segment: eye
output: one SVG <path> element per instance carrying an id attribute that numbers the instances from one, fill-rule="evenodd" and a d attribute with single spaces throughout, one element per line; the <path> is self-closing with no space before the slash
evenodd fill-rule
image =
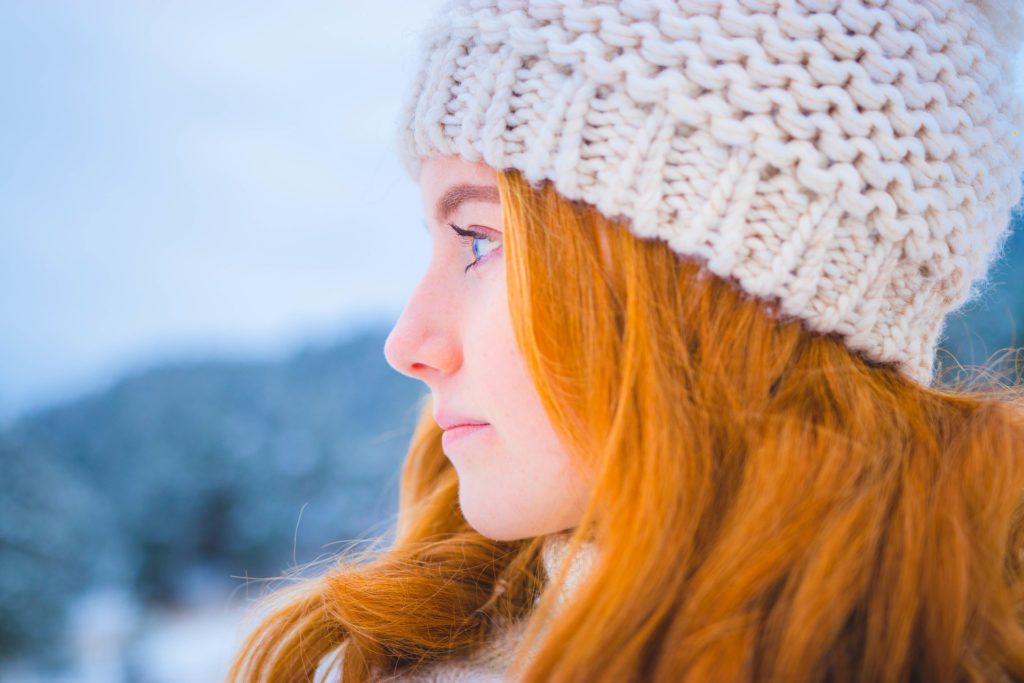
<path id="1" fill-rule="evenodd" d="M 466 272 L 500 247 L 500 242 L 481 232 L 470 229 L 464 229 L 459 227 L 453 223 L 448 223 L 454 232 L 460 236 L 460 240 L 469 245 L 472 252 L 477 258 L 463 269 Z M 477 246 L 480 241 L 490 243 L 494 248 L 480 250 Z"/>

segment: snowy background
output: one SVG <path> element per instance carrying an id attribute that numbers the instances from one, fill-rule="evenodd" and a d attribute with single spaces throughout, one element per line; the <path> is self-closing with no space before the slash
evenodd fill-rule
<path id="1" fill-rule="evenodd" d="M 393 146 L 394 121 L 415 68 L 416 34 L 442 0 L 243 2 L 93 2 L 5 0 L 0 9 L 0 364 L 0 683 L 218 681 L 251 620 L 256 600 L 272 579 L 385 529 L 397 506 L 397 475 L 423 386 L 390 370 L 382 357 L 383 340 L 426 264 L 429 247 L 416 188 L 399 166 Z M 997 349 L 1020 342 L 1024 309 L 1024 230 L 1019 229 L 993 274 L 988 296 L 952 320 L 944 352 L 977 363 Z"/>
<path id="2" fill-rule="evenodd" d="M 440 2 L 433 0 L 259 2 L 7 0 L 0 5 L 0 349 L 0 574 L 0 675 L 2 681 L 216 681 L 239 634 L 241 611 L 258 590 L 231 576 L 271 576 L 325 553 L 325 544 L 363 535 L 393 511 L 393 478 L 409 417 L 395 411 L 419 392 L 383 364 L 382 339 L 425 265 L 429 248 L 416 187 L 399 166 L 393 147 L 394 121 L 415 68 L 416 34 Z M 391 422 L 358 425 L 358 405 L 336 388 L 363 371 L 392 404 L 369 403 Z M 335 496 L 326 494 L 317 479 L 335 484 Z M 371 330 L 368 342 L 350 338 L 361 329 Z"/>

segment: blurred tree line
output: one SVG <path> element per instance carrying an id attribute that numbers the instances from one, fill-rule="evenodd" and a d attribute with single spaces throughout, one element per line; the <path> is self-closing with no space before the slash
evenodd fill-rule
<path id="1" fill-rule="evenodd" d="M 425 394 L 423 385 L 394 371 L 385 362 L 382 349 L 387 330 L 370 330 L 329 348 L 308 349 L 280 363 L 207 362 L 159 367 L 124 378 L 106 391 L 26 417 L 0 436 L 0 476 L 4 491 L 0 501 L 0 659 L 31 656 L 59 666 L 66 604 L 88 587 L 125 586 L 144 603 L 173 603 L 182 598 L 197 566 L 224 577 L 226 585 L 232 576 L 270 577 L 331 551 L 325 544 L 361 538 L 396 511 L 399 468 L 414 424 L 417 399 Z"/>

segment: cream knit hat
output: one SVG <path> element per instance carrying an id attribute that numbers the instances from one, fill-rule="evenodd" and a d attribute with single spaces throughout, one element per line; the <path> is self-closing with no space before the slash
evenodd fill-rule
<path id="1" fill-rule="evenodd" d="M 1024 162 L 1024 108 L 1012 89 L 1018 21 L 1016 2 L 970 4 L 959 0 L 458 0 L 449 3 L 423 37 L 423 65 L 400 123 L 400 151 L 408 172 L 417 179 L 422 157 L 454 154 L 501 169 L 517 168 L 535 186 L 548 179 L 564 197 L 589 203 L 610 218 L 626 218 L 637 237 L 664 239 L 676 252 L 699 258 L 713 274 L 730 278 L 747 293 L 776 302 L 781 313 L 802 318 L 810 329 L 841 334 L 848 347 L 877 362 L 891 362 L 915 381 L 929 385 L 945 315 L 978 295 L 987 270 L 1004 246 L 1012 211 L 1021 199 Z"/>

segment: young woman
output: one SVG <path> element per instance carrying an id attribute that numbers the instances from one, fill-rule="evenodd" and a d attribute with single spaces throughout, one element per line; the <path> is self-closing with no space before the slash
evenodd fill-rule
<path id="1" fill-rule="evenodd" d="M 426 35 L 423 67 L 401 126 L 403 158 L 421 187 L 432 260 L 383 349 L 390 365 L 430 388 L 403 470 L 396 540 L 389 548 L 342 554 L 326 573 L 275 594 L 272 610 L 239 651 L 229 678 L 239 681 L 959 681 L 1024 681 L 1024 404 L 1019 386 L 953 385 L 935 377 L 935 349 L 946 314 L 977 295 L 1021 197 L 1024 115 L 1008 76 L 1021 25 L 1016 4 L 933 0 L 464 0 L 450 3 Z"/>

